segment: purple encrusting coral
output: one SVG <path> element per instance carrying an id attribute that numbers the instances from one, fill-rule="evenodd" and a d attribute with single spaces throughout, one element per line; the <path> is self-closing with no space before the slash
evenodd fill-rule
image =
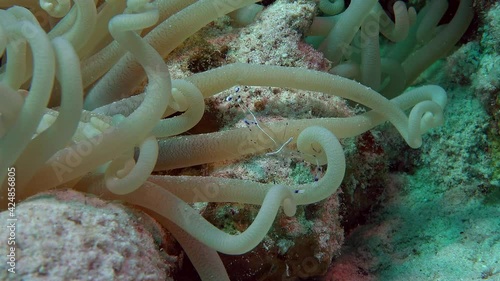
<path id="1" fill-rule="evenodd" d="M 93 196 L 88 196 L 72 190 L 60 190 L 35 196 L 18 205 L 16 209 L 16 252 L 17 260 L 15 274 L 9 274 L 8 268 L 7 247 L 0 247 L 0 280 L 125 280 L 170 280 L 171 270 L 176 262 L 176 258 L 161 250 L 165 240 L 165 233 L 155 221 L 141 212 L 131 210 L 117 203 L 109 203 Z M 8 237 L 8 228 L 3 226 L 0 230 L 0 237 Z M 2 212 L 0 216 L 1 221 L 7 221 L 9 212 Z"/>

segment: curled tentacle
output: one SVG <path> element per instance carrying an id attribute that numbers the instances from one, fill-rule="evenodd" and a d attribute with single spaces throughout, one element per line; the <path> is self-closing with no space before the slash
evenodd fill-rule
<path id="1" fill-rule="evenodd" d="M 140 188 L 131 193 L 119 196 L 109 192 L 102 183 L 98 181 L 88 185 L 83 182 L 80 184 L 89 186 L 89 191 L 96 194 L 102 194 L 105 198 L 123 200 L 149 209 L 157 213 L 171 221 L 195 238 L 209 247 L 219 252 L 233 255 L 242 254 L 251 250 L 260 243 L 271 227 L 281 205 L 286 215 L 291 216 L 295 214 L 296 209 L 295 200 L 290 190 L 283 186 L 278 185 L 274 186 L 267 191 L 261 203 L 261 207 L 255 219 L 244 232 L 237 235 L 232 235 L 218 229 L 204 218 L 194 209 L 184 201 L 165 189 L 151 182 L 147 182 Z"/>
<path id="2" fill-rule="evenodd" d="M 319 5 L 319 9 L 324 13 L 328 15 L 336 15 L 340 13 L 344 10 L 345 6 L 344 0 L 320 0 Z"/>
<path id="3" fill-rule="evenodd" d="M 201 119 L 203 115 L 205 106 L 203 94 L 193 84 L 184 80 L 173 80 L 173 91 L 176 92 L 178 103 L 177 109 L 182 109 L 187 106 L 188 106 L 182 115 L 160 120 L 152 132 L 156 137 L 166 137 L 180 134 L 194 127 Z"/>
<path id="4" fill-rule="evenodd" d="M 158 145 L 155 137 L 149 137 L 143 141 L 140 146 L 140 153 L 136 164 L 132 158 L 128 157 L 115 159 L 111 162 L 106 171 L 105 176 L 106 187 L 112 192 L 120 195 L 132 192 L 140 187 L 147 179 L 153 170 L 155 165 L 158 153 Z M 120 166 L 125 168 L 121 171 Z"/>

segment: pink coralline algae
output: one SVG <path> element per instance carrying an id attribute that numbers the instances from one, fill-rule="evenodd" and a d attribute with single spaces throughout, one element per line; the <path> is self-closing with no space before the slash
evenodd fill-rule
<path id="1" fill-rule="evenodd" d="M 0 247 L 0 280 L 148 280 L 171 280 L 169 276 L 171 267 L 175 261 L 174 257 L 168 255 L 160 250 L 163 243 L 164 234 L 159 225 L 146 215 L 130 210 L 119 204 L 111 203 L 70 190 L 59 190 L 38 195 L 18 205 L 16 209 L 16 263 L 15 274 L 10 274 L 7 270 L 7 247 Z M 9 229 L 3 226 L 0 230 L 0 237 L 7 238 Z M 0 213 L 0 219 L 6 223 L 9 212 Z"/>

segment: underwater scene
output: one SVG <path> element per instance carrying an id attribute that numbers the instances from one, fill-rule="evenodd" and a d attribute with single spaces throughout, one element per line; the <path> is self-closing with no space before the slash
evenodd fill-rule
<path id="1" fill-rule="evenodd" d="M 99 0 L 0 0 L 0 280 L 279 281 L 463 281 L 500 279 L 500 0 Z"/>

